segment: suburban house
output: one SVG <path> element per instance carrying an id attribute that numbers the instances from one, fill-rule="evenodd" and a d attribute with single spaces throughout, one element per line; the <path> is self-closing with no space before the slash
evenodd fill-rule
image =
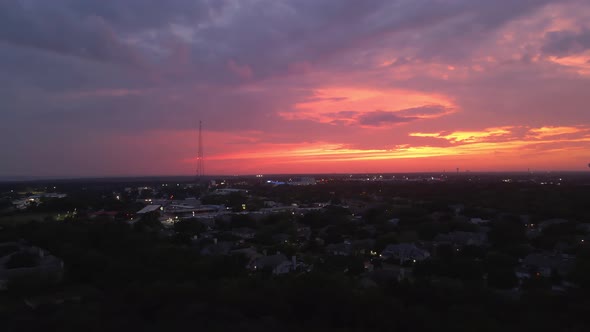
<path id="1" fill-rule="evenodd" d="M 537 226 L 540 232 L 541 231 L 551 226 L 556 225 L 563 224 L 568 222 L 568 220 L 566 219 L 554 218 L 556 219 L 551 219 L 540 222 Z"/>
<path id="2" fill-rule="evenodd" d="M 272 235 L 272 239 L 274 243 L 280 244 L 282 243 L 286 243 L 290 240 L 291 236 L 289 234 L 283 233 L 280 233 Z"/>
<path id="3" fill-rule="evenodd" d="M 252 271 L 258 271 L 269 270 L 275 275 L 279 275 L 288 273 L 296 270 L 298 264 L 294 255 L 290 261 L 284 254 L 277 253 L 277 254 L 269 256 L 263 256 L 259 257 L 248 264 L 248 268 Z"/>
<path id="4" fill-rule="evenodd" d="M 231 234 L 242 239 L 252 239 L 254 238 L 256 234 L 256 230 L 255 230 L 251 228 L 243 227 L 242 228 L 238 228 L 232 229 Z"/>
<path id="5" fill-rule="evenodd" d="M 214 243 L 206 246 L 202 249 L 201 248 L 200 254 L 206 256 L 212 256 L 225 255 L 229 254 L 232 247 L 233 247 L 233 243 L 231 242 L 217 242 L 217 239 L 214 239 Z"/>
<path id="6" fill-rule="evenodd" d="M 527 256 L 522 260 L 521 267 L 517 272 L 518 272 L 519 277 L 527 277 L 528 272 L 530 278 L 530 273 L 538 273 L 544 277 L 550 277 L 552 273 L 556 273 L 561 276 L 565 276 L 570 273 L 573 268 L 575 263 L 575 259 L 568 255 L 560 254 L 560 255 L 544 253 L 535 253 Z"/>
<path id="7" fill-rule="evenodd" d="M 44 282 L 57 282 L 61 280 L 63 275 L 64 264 L 62 260 L 48 253 L 43 249 L 17 242 L 0 243 L 0 290 L 5 289 L 10 282 L 20 280 L 34 280 Z"/>
<path id="8" fill-rule="evenodd" d="M 241 255 L 247 258 L 249 262 L 250 263 L 260 257 L 264 256 L 258 252 L 255 247 L 246 247 L 248 248 L 243 248 L 231 250 L 230 254 L 235 255 Z"/>
<path id="9" fill-rule="evenodd" d="M 401 244 L 389 245 L 381 252 L 380 257 L 387 259 L 394 259 L 399 260 L 401 264 L 409 260 L 414 261 L 421 261 L 430 257 L 430 253 L 428 251 L 418 248 L 415 244 L 411 243 L 403 243 Z"/>
<path id="10" fill-rule="evenodd" d="M 487 235 L 484 233 L 466 232 L 460 231 L 457 231 L 444 234 L 439 234 L 435 237 L 434 242 L 440 244 L 450 244 L 458 246 L 464 246 L 468 245 L 481 246 L 487 244 Z"/>
<path id="11" fill-rule="evenodd" d="M 328 255 L 341 256 L 347 256 L 351 255 L 352 251 L 352 246 L 350 242 L 346 241 L 342 243 L 334 244 L 330 244 L 326 246 L 325 250 Z"/>
<path id="12" fill-rule="evenodd" d="M 364 254 L 369 253 L 374 249 L 376 240 L 368 238 L 367 239 L 363 239 L 352 241 L 351 245 L 353 253 L 358 254 Z"/>

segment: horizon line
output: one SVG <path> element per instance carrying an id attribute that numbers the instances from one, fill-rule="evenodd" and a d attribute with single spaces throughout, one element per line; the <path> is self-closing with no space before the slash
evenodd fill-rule
<path id="1" fill-rule="evenodd" d="M 326 173 L 322 172 L 314 173 L 255 173 L 233 174 L 219 174 L 203 175 L 204 178 L 225 177 L 256 177 L 257 175 L 268 176 L 294 176 L 317 175 L 334 175 L 338 176 L 351 175 L 380 175 L 411 174 L 431 174 L 433 173 L 452 176 L 474 174 L 531 174 L 570 173 L 585 173 L 590 175 L 590 172 L 582 170 L 519 170 L 497 171 L 480 171 L 462 170 L 458 172 L 455 170 L 448 170 L 446 171 L 409 171 L 405 172 L 401 171 L 395 172 L 340 172 Z M 0 183 L 13 182 L 41 181 L 46 180 L 93 180 L 104 179 L 147 178 L 169 178 L 176 177 L 191 178 L 189 177 L 197 178 L 196 175 L 177 174 L 141 175 L 112 175 L 54 176 L 19 175 L 13 176 L 0 176 Z"/>

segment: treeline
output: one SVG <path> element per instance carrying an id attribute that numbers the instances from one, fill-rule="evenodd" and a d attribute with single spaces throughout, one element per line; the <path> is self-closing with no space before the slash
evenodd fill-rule
<path id="1" fill-rule="evenodd" d="M 244 268 L 246 261 L 242 256 L 201 256 L 192 248 L 149 228 L 108 221 L 77 221 L 30 223 L 3 229 L 0 235 L 0 242 L 22 239 L 45 249 L 64 260 L 66 271 L 63 283 L 51 287 L 37 288 L 30 285 L 14 285 L 2 295 L 0 310 L 3 331 L 59 330 L 64 331 L 130 331 L 185 331 L 189 329 L 211 331 L 434 331 L 587 331 L 590 323 L 586 310 L 590 305 L 588 284 L 574 292 L 556 295 L 544 289 L 531 289 L 518 299 L 485 288 L 479 283 L 436 281 L 426 278 L 418 278 L 413 282 L 389 281 L 367 286 L 359 275 L 321 269 L 314 272 L 275 277 L 268 274 L 249 274 Z M 56 296 L 56 294 L 74 294 L 79 296 L 59 304 L 47 304 L 31 309 L 24 304 L 25 299 Z"/>

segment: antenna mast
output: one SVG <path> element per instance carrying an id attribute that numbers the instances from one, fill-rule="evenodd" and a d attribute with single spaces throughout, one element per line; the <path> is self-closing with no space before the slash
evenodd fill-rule
<path id="1" fill-rule="evenodd" d="M 197 164 L 196 175 L 198 179 L 201 179 L 204 175 L 204 157 L 203 152 L 202 131 L 202 121 L 199 121 L 198 147 Z"/>

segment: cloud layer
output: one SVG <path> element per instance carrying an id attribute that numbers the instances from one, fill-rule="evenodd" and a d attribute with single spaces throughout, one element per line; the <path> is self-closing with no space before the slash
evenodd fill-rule
<path id="1" fill-rule="evenodd" d="M 0 0 L 0 148 L 3 152 L 0 175 L 81 176 L 141 174 L 190 174 L 194 171 L 198 121 L 203 120 L 207 171 L 221 174 L 287 172 L 367 172 L 424 171 L 460 168 L 476 170 L 584 169 L 590 158 L 590 93 L 590 5 L 585 1 L 509 0 L 378 0 L 374 1 L 176 0 L 79 1 L 75 0 Z"/>

